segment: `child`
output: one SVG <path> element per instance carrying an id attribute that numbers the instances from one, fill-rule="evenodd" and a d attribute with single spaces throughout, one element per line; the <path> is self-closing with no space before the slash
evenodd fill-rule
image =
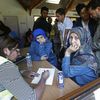
<path id="1" fill-rule="evenodd" d="M 92 51 L 90 43 L 91 43 L 90 39 L 91 41 L 90 37 L 85 29 L 81 28 L 82 27 L 78 27 L 76 28 L 71 29 L 69 39 L 69 44 L 70 44 L 68 48 L 66 49 L 65 56 L 63 59 L 62 66 L 63 73 L 65 77 L 69 77 L 73 79 L 75 82 L 81 86 L 82 86 L 96 79 L 97 77 L 96 72 L 97 64 L 96 59 Z"/>
<path id="2" fill-rule="evenodd" d="M 48 39 L 46 36 L 46 34 L 44 30 L 37 28 L 39 29 L 35 29 L 32 34 L 33 34 L 34 39 L 31 44 L 30 51 L 29 51 L 32 57 L 32 60 L 37 61 L 42 60 L 46 60 L 52 64 L 52 65 L 57 66 L 57 60 L 55 55 L 52 50 L 52 44 Z"/>

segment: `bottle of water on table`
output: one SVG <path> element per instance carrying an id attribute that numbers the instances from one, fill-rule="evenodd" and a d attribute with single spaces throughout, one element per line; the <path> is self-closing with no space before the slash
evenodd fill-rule
<path id="1" fill-rule="evenodd" d="M 64 88 L 64 79 L 62 71 L 59 71 L 58 74 L 57 79 L 58 77 L 58 87 L 60 88 Z"/>
<path id="2" fill-rule="evenodd" d="M 28 53 L 27 52 L 26 58 L 27 66 L 28 70 L 32 71 L 32 66 L 33 68 L 32 64 L 31 55 Z"/>

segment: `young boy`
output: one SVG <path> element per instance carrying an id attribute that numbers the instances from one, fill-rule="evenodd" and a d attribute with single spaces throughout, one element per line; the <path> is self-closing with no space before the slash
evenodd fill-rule
<path id="1" fill-rule="evenodd" d="M 57 66 L 57 60 L 55 55 L 52 50 L 52 44 L 48 39 L 46 36 L 46 34 L 44 30 L 37 28 L 39 29 L 34 30 L 32 34 L 33 34 L 34 39 L 31 44 L 30 49 L 29 51 L 32 58 L 32 60 L 37 61 L 42 60 L 46 60 L 52 64 L 52 65 Z"/>

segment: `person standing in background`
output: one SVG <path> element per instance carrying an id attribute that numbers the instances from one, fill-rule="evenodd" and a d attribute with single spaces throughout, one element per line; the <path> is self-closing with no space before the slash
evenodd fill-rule
<path id="1" fill-rule="evenodd" d="M 58 21 L 58 30 L 60 31 L 61 35 L 61 45 L 64 46 L 64 42 L 67 42 L 63 40 L 66 38 L 66 35 L 71 28 L 72 28 L 73 24 L 70 18 L 66 17 L 65 14 L 65 10 L 62 8 L 60 8 L 56 10 L 56 17 Z"/>
<path id="2" fill-rule="evenodd" d="M 51 40 L 51 36 L 52 26 L 52 18 L 49 16 L 47 20 L 48 20 L 49 28 L 49 34 L 50 32 L 49 36 Z"/>
<path id="3" fill-rule="evenodd" d="M 94 35 L 92 43 L 92 47 L 97 58 L 98 62 L 98 71 L 97 69 L 98 73 L 98 74 L 100 78 L 100 0 L 92 0 L 88 3 L 88 7 L 89 11 L 91 17 L 96 19 L 97 21 L 98 19 L 98 23 L 96 31 Z"/>
<path id="4" fill-rule="evenodd" d="M 58 26 L 57 25 L 58 21 L 59 20 L 55 19 L 55 22 L 53 26 L 54 34 L 54 41 L 53 39 L 54 43 L 54 51 L 57 57 L 58 60 L 59 58 L 59 54 L 61 46 L 60 33 L 59 29 L 58 31 Z"/>
<path id="5" fill-rule="evenodd" d="M 72 23 L 71 19 L 65 16 L 65 10 L 62 8 L 60 8 L 56 10 L 56 17 L 58 21 L 58 29 L 60 32 L 61 46 L 61 51 L 60 55 L 61 61 L 64 56 L 65 48 L 66 48 L 68 44 L 67 43 L 68 34 L 69 30 L 73 27 L 73 23 Z"/>
<path id="6" fill-rule="evenodd" d="M 34 23 L 33 27 L 33 31 L 38 28 L 39 28 L 43 29 L 46 33 L 47 37 L 49 37 L 50 31 L 48 22 L 46 20 L 47 16 L 48 18 L 48 13 L 49 9 L 48 8 L 44 6 L 44 7 L 41 8 L 41 15 Z"/>
<path id="7" fill-rule="evenodd" d="M 81 3 L 76 6 L 76 10 L 78 14 L 80 17 L 78 18 L 77 19 L 73 24 L 73 27 L 79 27 L 79 26 L 84 28 L 90 33 L 91 37 L 93 37 L 96 29 L 96 24 L 97 24 L 95 20 L 92 18 L 90 18 L 88 9 L 87 9 L 85 4 L 83 3 Z"/>
<path id="8" fill-rule="evenodd" d="M 0 20 L 0 36 L 8 36 L 11 31 L 11 29 L 7 26 Z"/>

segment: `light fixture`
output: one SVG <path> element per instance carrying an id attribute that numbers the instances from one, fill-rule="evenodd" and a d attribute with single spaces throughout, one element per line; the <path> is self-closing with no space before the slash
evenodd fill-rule
<path id="1" fill-rule="evenodd" d="M 60 0 L 46 0 L 47 3 L 59 4 Z"/>

